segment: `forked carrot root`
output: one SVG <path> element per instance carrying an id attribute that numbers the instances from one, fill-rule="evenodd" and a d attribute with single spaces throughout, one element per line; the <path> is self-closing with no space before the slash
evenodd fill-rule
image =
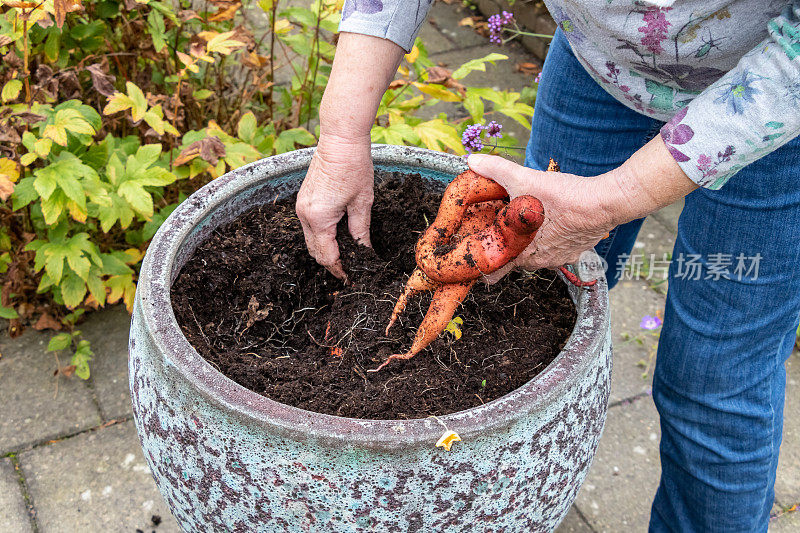
<path id="1" fill-rule="evenodd" d="M 416 266 L 394 308 L 386 330 L 386 334 L 404 311 L 410 298 L 424 291 L 434 291 L 430 307 L 418 329 L 410 349 L 406 353 L 392 355 L 372 372 L 377 372 L 395 360 L 410 359 L 430 344 L 443 331 L 477 279 L 499 269 L 518 256 L 533 240 L 544 219 L 544 208 L 538 199 L 525 195 L 507 201 L 508 195 L 504 188 L 492 180 L 468 170 L 455 178 L 446 189 L 435 220 L 422 235 L 416 246 Z M 562 266 L 561 270 L 570 282 L 579 287 L 593 286 L 597 281 L 585 282 Z M 560 171 L 557 163 L 551 159 L 548 171 Z"/>

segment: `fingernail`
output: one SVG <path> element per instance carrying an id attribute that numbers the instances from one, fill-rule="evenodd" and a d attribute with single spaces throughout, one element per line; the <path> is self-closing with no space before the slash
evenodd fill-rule
<path id="1" fill-rule="evenodd" d="M 486 160 L 489 156 L 485 154 L 470 154 L 468 157 L 467 162 L 470 167 L 479 165 Z"/>

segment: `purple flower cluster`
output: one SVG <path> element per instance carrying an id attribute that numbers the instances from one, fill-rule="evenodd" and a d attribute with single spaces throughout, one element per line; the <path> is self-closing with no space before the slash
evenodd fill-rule
<path id="1" fill-rule="evenodd" d="M 502 136 L 501 130 L 503 126 L 495 121 L 491 121 L 486 127 L 486 133 L 487 137 L 501 138 Z"/>
<path id="2" fill-rule="evenodd" d="M 502 125 L 495 121 L 491 121 L 486 126 L 479 124 L 474 124 L 467 127 L 462 135 L 462 144 L 468 153 L 478 152 L 484 148 L 483 140 L 481 137 L 485 130 L 487 138 L 502 138 Z"/>
<path id="3" fill-rule="evenodd" d="M 493 15 L 488 18 L 488 26 L 490 33 L 489 41 L 498 44 L 502 44 L 502 34 L 504 27 L 512 23 L 514 20 L 513 14 L 503 10 L 502 13 Z"/>
<path id="4" fill-rule="evenodd" d="M 467 127 L 462 136 L 462 144 L 468 153 L 477 152 L 483 149 L 484 145 L 481 139 L 481 135 L 484 128 L 483 125 L 475 124 Z"/>

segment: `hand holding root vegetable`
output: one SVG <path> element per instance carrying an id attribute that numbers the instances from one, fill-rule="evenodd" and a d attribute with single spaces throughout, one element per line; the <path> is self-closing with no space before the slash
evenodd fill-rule
<path id="1" fill-rule="evenodd" d="M 539 200 L 529 195 L 518 196 L 506 204 L 508 193 L 500 184 L 469 170 L 457 176 L 446 189 L 435 221 L 430 225 L 417 243 L 416 254 L 417 267 L 410 277 L 403 293 L 398 299 L 387 327 L 386 333 L 406 308 L 409 298 L 423 291 L 435 291 L 430 307 L 418 329 L 411 347 L 407 353 L 392 355 L 374 371 L 378 371 L 394 360 L 411 358 L 422 350 L 442 332 L 477 279 L 498 270 L 512 260 L 532 242 L 537 231 L 544 221 L 544 208 Z M 563 266 L 562 270 L 570 281 L 579 286 L 591 285 L 595 282 L 583 283 Z M 558 171 L 558 165 L 551 160 L 549 171 Z"/>

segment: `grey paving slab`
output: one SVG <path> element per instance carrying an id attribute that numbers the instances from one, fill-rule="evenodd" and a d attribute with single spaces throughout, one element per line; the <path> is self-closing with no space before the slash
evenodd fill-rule
<path id="1" fill-rule="evenodd" d="M 647 217 L 638 235 L 629 259 L 627 269 L 630 277 L 647 281 L 648 285 L 654 290 L 666 295 L 668 287 L 667 276 L 676 236 L 675 232 L 653 217 Z"/>
<path id="2" fill-rule="evenodd" d="M 665 297 L 648 288 L 647 283 L 640 281 L 626 281 L 619 283 L 609 294 L 611 314 L 613 353 L 612 386 L 610 400 L 613 403 L 651 390 L 656 351 L 658 340 L 657 335 L 640 327 L 641 321 L 645 315 L 655 316 L 658 312 L 663 316 Z"/>
<path id="3" fill-rule="evenodd" d="M 0 459 L 0 533 L 20 533 L 32 531 L 26 507 L 18 481 L 16 472 L 13 465 L 9 459 Z"/>
<path id="4" fill-rule="evenodd" d="M 784 412 L 784 422 L 783 441 L 781 447 L 779 465 L 776 480 L 776 498 L 780 504 L 788 507 L 792 505 L 800 503 L 800 418 L 798 414 L 800 410 L 800 356 L 796 350 L 790 357 L 786 364 L 787 372 L 786 398 Z"/>
<path id="5" fill-rule="evenodd" d="M 557 533 L 592 533 L 592 530 L 580 516 L 577 511 L 577 507 L 573 506 L 567 515 L 559 526 L 555 531 Z"/>
<path id="6" fill-rule="evenodd" d="M 452 4 L 448 5 L 443 2 L 435 2 L 428 14 L 428 23 L 434 26 L 453 42 L 454 46 L 460 48 L 485 44 L 488 39 L 478 34 L 470 27 L 459 25 L 459 21 L 476 13 L 466 7 L 456 4 Z"/>
<path id="7" fill-rule="evenodd" d="M 458 47 L 454 43 L 437 29 L 429 22 L 426 22 L 421 29 L 417 37 L 421 38 L 429 55 L 441 53 L 441 52 L 453 50 Z"/>
<path id="8" fill-rule="evenodd" d="M 773 508 L 773 516 L 777 514 L 770 522 L 769 527 L 769 531 L 772 533 L 795 533 L 800 532 L 800 511 L 796 510 L 787 513 L 785 510 L 778 508 L 777 510 Z"/>
<path id="9" fill-rule="evenodd" d="M 674 232 L 677 232 L 678 221 L 684 205 L 684 199 L 680 199 L 680 200 L 650 215 Z"/>
<path id="10" fill-rule="evenodd" d="M 176 523 L 170 514 L 157 489 L 142 454 L 133 422 L 127 422 L 89 432 L 45 446 L 37 447 L 18 456 L 36 509 L 41 532 L 114 531 L 133 532 L 137 529 L 162 533 L 179 531 Z M 162 524 L 153 528 L 151 521 L 153 515 L 161 516 Z"/>
<path id="11" fill-rule="evenodd" d="M 127 381 L 127 346 L 130 324 L 130 317 L 123 305 L 117 305 L 92 314 L 79 328 L 85 338 L 91 342 L 91 346 L 95 355 L 91 363 L 92 380 L 96 396 L 106 419 L 117 419 L 131 414 L 131 407 Z"/>
<path id="12" fill-rule="evenodd" d="M 54 354 L 45 352 L 51 333 L 41 333 L 29 328 L 20 337 L 13 339 L 4 334 L 0 336 L 0 401 L 3 411 L 0 421 L 0 455 L 19 449 L 31 444 L 98 425 L 101 421 L 90 391 L 85 382 L 74 376 L 70 378 L 53 376 L 57 366 Z M 68 355 L 64 353 L 60 355 L 61 365 L 68 364 Z"/>
<path id="13" fill-rule="evenodd" d="M 651 397 L 647 396 L 630 404 L 615 407 L 610 410 L 602 439 L 589 474 L 577 498 L 577 504 L 592 527 L 599 533 L 607 532 L 611 533 L 647 530 L 652 499 L 655 494 L 660 474 L 658 447 L 659 437 L 658 416 Z"/>

